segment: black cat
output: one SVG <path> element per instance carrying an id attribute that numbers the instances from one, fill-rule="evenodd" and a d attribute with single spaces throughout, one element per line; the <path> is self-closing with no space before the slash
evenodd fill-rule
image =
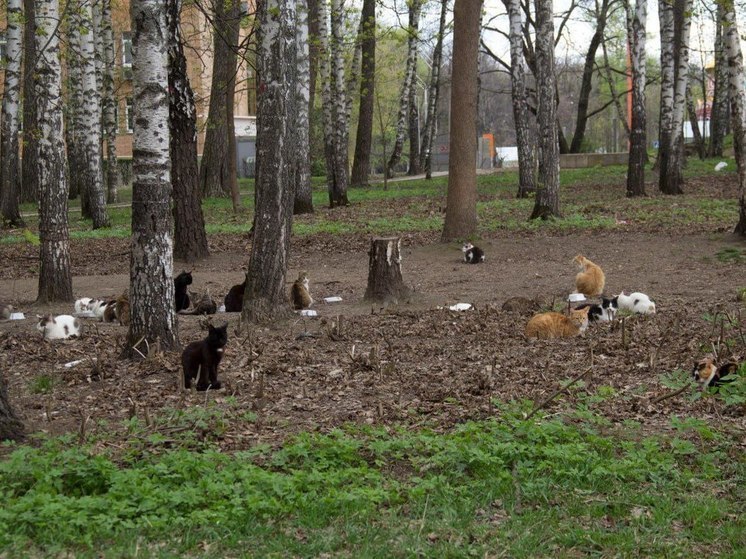
<path id="1" fill-rule="evenodd" d="M 241 312 L 243 307 L 243 302 L 244 292 L 246 288 L 246 279 L 242 284 L 234 285 L 229 291 L 224 300 L 225 308 L 225 312 Z"/>
<path id="2" fill-rule="evenodd" d="M 203 392 L 209 388 L 215 390 L 220 389 L 222 385 L 217 379 L 218 371 L 218 366 L 223 356 L 224 348 L 227 343 L 227 323 L 220 327 L 209 326 L 208 336 L 203 340 L 190 343 L 184 350 L 182 354 L 182 362 L 184 373 L 184 388 L 190 388 L 193 380 L 198 378 L 196 389 Z"/>
<path id="3" fill-rule="evenodd" d="M 182 271 L 174 280 L 175 290 L 175 308 L 176 312 L 189 308 L 190 300 L 187 290 L 187 286 L 192 284 L 193 281 L 191 272 Z"/>
<path id="4" fill-rule="evenodd" d="M 602 298 L 602 304 L 595 304 L 587 303 L 577 306 L 576 309 L 589 308 L 588 317 L 589 322 L 610 322 L 614 320 L 616 313 L 618 309 L 617 304 L 617 298 L 610 299 L 608 298 Z"/>
<path id="5" fill-rule="evenodd" d="M 462 250 L 464 254 L 464 262 L 472 264 L 477 264 L 485 261 L 485 254 L 483 250 L 467 242 L 463 245 Z"/>

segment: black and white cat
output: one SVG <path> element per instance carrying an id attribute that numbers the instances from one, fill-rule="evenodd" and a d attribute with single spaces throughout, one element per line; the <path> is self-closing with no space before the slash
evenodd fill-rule
<path id="1" fill-rule="evenodd" d="M 209 388 L 213 390 L 220 389 L 222 385 L 218 380 L 218 366 L 224 354 L 224 348 L 227 343 L 227 330 L 228 324 L 218 327 L 208 326 L 208 335 L 205 339 L 188 344 L 182 354 L 182 361 L 184 376 L 184 388 L 190 388 L 193 380 L 197 379 L 196 389 L 203 392 Z"/>
<path id="2" fill-rule="evenodd" d="M 614 319 L 618 310 L 617 301 L 617 297 L 613 298 L 602 298 L 601 304 L 594 304 L 586 303 L 575 308 L 578 309 L 589 307 L 588 316 L 589 322 L 612 322 Z"/>
<path id="3" fill-rule="evenodd" d="M 466 263 L 475 264 L 480 263 L 485 261 L 485 254 L 483 250 L 467 242 L 462 247 L 462 251 L 464 254 L 464 260 Z"/>

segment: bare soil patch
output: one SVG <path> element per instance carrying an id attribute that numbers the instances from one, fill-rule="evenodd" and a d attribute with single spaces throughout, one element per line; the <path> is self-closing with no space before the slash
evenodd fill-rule
<path id="1" fill-rule="evenodd" d="M 435 233 L 404 236 L 402 269 L 405 283 L 415 290 L 411 300 L 384 309 L 362 302 L 367 276 L 368 236 L 302 238 L 293 243 L 288 279 L 308 270 L 313 297 L 342 296 L 343 303 L 316 306 L 319 318 L 298 318 L 268 327 L 237 328 L 237 314 L 215 315 L 214 322 L 229 321 L 229 341 L 220 371 L 225 390 L 205 393 L 178 392 L 179 355 L 173 352 L 140 362 L 118 361 L 126 330 L 122 326 L 86 321 L 83 339 L 51 343 L 42 341 L 32 319 L 0 323 L 0 367 L 8 381 L 11 401 L 30 431 L 61 432 L 79 429 L 83 418 L 89 418 L 87 429 L 123 430 L 120 422 L 135 413 L 141 419 L 188 406 L 218 405 L 231 419 L 218 434 L 205 431 L 227 450 L 245 448 L 260 442 L 278 444 L 288 435 L 301 430 L 328 430 L 348 422 L 448 428 L 457 422 L 499 414 L 494 403 L 520 399 L 541 400 L 568 379 L 592 366 L 584 385 L 549 405 L 549 410 L 583 401 L 615 423 L 630 419 L 654 427 L 667 426 L 672 415 L 707 419 L 742 433 L 746 431 L 743 407 L 726 407 L 721 400 L 706 398 L 693 402 L 684 394 L 652 405 L 653 399 L 671 390 L 661 383 L 661 375 L 675 372 L 686 378 L 695 360 L 707 353 L 722 331 L 711 318 L 726 311 L 740 326 L 724 330 L 733 345 L 722 354 L 746 357 L 746 307 L 735 298 L 737 288 L 746 286 L 744 259 L 722 262 L 715 255 L 724 248 L 746 249 L 744 243 L 721 233 L 617 231 L 545 235 L 495 235 L 480 243 L 487 253 L 485 264 L 465 265 L 458 246 L 438 243 Z M 570 259 L 582 252 L 605 269 L 609 295 L 625 289 L 646 292 L 656 301 L 658 315 L 627 317 L 623 337 L 620 323 L 591 327 L 583 338 L 529 342 L 522 334 L 528 316 L 501 311 L 502 302 L 513 296 L 536 297 L 547 306 L 563 300 L 573 287 L 576 270 Z M 74 244 L 75 296 L 109 297 L 120 293 L 128 284 L 126 240 L 87 241 Z M 241 236 L 213 235 L 211 259 L 193 266 L 195 291 L 207 290 L 221 298 L 233 284 L 242 281 L 250 240 Z M 32 316 L 43 311 L 72 312 L 72 304 L 35 308 L 36 279 L 17 263 L 24 260 L 20 244 L 0 249 L 15 264 L 2 270 L 0 298 Z M 180 316 L 179 327 L 182 344 L 204 337 L 196 317 Z M 476 309 L 459 313 L 437 308 L 460 302 L 472 303 Z M 50 391 L 41 394 L 36 380 L 44 374 L 54 380 Z M 603 400 L 588 400 L 601 385 L 613 388 Z M 102 376 L 91 378 L 92 357 L 98 357 Z M 83 362 L 68 369 L 62 365 L 77 359 Z"/>

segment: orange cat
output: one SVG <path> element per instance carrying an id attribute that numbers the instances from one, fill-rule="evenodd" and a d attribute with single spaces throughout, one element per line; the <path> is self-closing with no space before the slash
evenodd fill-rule
<path id="1" fill-rule="evenodd" d="M 588 307 L 581 309 L 570 309 L 570 317 L 557 312 L 546 312 L 533 316 L 526 325 L 525 332 L 526 337 L 545 338 L 572 337 L 577 335 L 581 332 L 585 331 L 588 325 Z"/>
<path id="2" fill-rule="evenodd" d="M 576 288 L 577 292 L 581 293 L 588 297 L 594 297 L 602 294 L 605 284 L 605 276 L 600 267 L 588 259 L 581 255 L 577 255 L 573 261 L 579 265 L 583 271 L 579 272 L 576 276 Z"/>

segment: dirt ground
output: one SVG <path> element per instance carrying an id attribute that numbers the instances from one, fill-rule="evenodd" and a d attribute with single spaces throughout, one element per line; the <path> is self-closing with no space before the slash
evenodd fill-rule
<path id="1" fill-rule="evenodd" d="M 589 368 L 585 383 L 548 405 L 547 410 L 583 403 L 616 423 L 630 419 L 655 429 L 668 425 L 672 416 L 704 418 L 746 434 L 745 409 L 714 398 L 690 399 L 695 389 L 656 403 L 657 398 L 673 390 L 662 383 L 664 375 L 687 379 L 694 362 L 711 350 L 721 334 L 733 343 L 720 346 L 721 358 L 746 357 L 746 306 L 736 298 L 737 287 L 746 287 L 746 264 L 741 261 L 721 262 L 715 255 L 724 248 L 746 249 L 746 245 L 724 233 L 676 233 L 617 231 L 573 233 L 559 236 L 498 234 L 480 243 L 488 257 L 483 265 L 464 265 L 458 245 L 439 244 L 435 233 L 404 236 L 402 274 L 414 291 L 411 300 L 385 308 L 364 303 L 369 237 L 307 237 L 293 241 L 288 280 L 304 269 L 310 275 L 312 297 L 341 296 L 343 303 L 317 304 L 318 318 L 299 318 L 268 327 L 238 327 L 238 314 L 218 314 L 214 323 L 230 322 L 229 341 L 219 373 L 225 389 L 205 394 L 178 391 L 177 379 L 181 371 L 177 352 L 138 362 L 119 361 L 125 327 L 86 320 L 83 339 L 44 343 L 31 320 L 0 322 L 0 368 L 7 379 L 11 402 L 29 430 L 57 433 L 72 430 L 120 429 L 121 421 L 135 414 L 142 420 L 181 408 L 214 402 L 231 418 L 218 433 L 205 433 L 227 450 L 246 448 L 261 442 L 278 444 L 289 434 L 302 430 L 328 430 L 347 422 L 448 428 L 457 422 L 499 414 L 495 402 L 528 399 L 539 402 L 568 379 Z M 634 316 L 610 325 L 592 326 L 582 338 L 546 341 L 526 340 L 522 333 L 529 316 L 501 310 L 503 302 L 514 295 L 535 298 L 546 306 L 566 300 L 577 270 L 570 260 L 581 252 L 606 270 L 608 295 L 622 290 L 647 292 L 657 303 L 656 316 Z M 127 287 L 127 239 L 73 243 L 74 295 L 110 298 Z M 192 267 L 195 291 L 207 290 L 220 301 L 231 285 L 242 282 L 250 242 L 242 236 L 211 236 L 212 257 Z M 0 281 L 0 301 L 8 301 L 29 316 L 46 311 L 71 313 L 72 304 L 40 308 L 31 305 L 36 293 L 34 249 L 0 247 L 5 266 Z M 182 344 L 204 337 L 197 317 L 179 316 L 179 333 Z M 476 309 L 459 313 L 438 308 L 460 302 L 472 303 Z M 45 375 L 54 379 L 50 391 L 42 391 L 37 379 Z M 98 357 L 100 374 L 91 375 L 93 358 Z M 66 369 L 64 363 L 83 359 L 80 364 Z M 603 385 L 606 398 L 593 397 Z M 177 262 L 175 273 L 186 267 Z"/>

